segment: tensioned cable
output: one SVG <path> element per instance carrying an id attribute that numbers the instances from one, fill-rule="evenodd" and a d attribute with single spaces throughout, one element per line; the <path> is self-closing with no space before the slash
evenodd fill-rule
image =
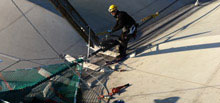
<path id="1" fill-rule="evenodd" d="M 182 27 L 172 32 L 167 35 L 156 40 L 149 43 L 150 44 L 152 44 L 164 38 L 165 38 L 170 35 L 181 31 L 186 29 L 187 28 L 191 25 L 203 18 L 215 10 L 220 7 L 220 4 L 216 6 L 206 13 L 200 17 L 191 22 L 186 25 L 185 25 Z"/>
<path id="2" fill-rule="evenodd" d="M 57 57 L 45 58 L 40 58 L 26 59 L 14 56 L 4 53 L 0 52 L 0 56 L 10 59 L 15 61 L 19 60 L 24 61 L 28 61 L 32 60 L 35 61 L 46 60 L 50 60 L 61 59 Z"/>
<path id="3" fill-rule="evenodd" d="M 33 24 L 28 18 L 25 14 L 14 1 L 15 0 L 11 0 L 12 2 L 22 15 L 28 22 L 33 28 L 40 36 L 47 44 L 60 58 L 60 54 L 56 51 L 55 47 L 54 49 L 53 47 L 47 40 L 40 32 Z M 7 67 L 1 70 L 2 71 L 3 71 L 16 64 L 22 60 L 18 59 L 20 60 L 14 64 Z M 24 61 L 28 61 L 34 63 L 35 63 L 37 62 L 35 62 L 28 60 L 23 59 Z M 39 63 L 38 63 L 37 64 L 43 65 Z"/>
<path id="4" fill-rule="evenodd" d="M 15 61 L 19 60 L 24 61 L 37 61 L 46 60 L 50 60 L 61 59 L 57 57 L 45 58 L 40 58 L 26 59 L 14 56 L 4 53 L 0 52 L 0 56 L 10 59 Z"/>
<path id="5" fill-rule="evenodd" d="M 53 47 L 49 42 L 48 40 L 47 42 L 47 40 L 40 32 L 28 18 L 24 13 L 14 1 L 15 0 L 11 0 L 12 2 L 19 11 L 28 22 L 33 28 L 40 36 L 47 44 L 60 58 L 60 54 L 56 51 L 55 47 L 54 49 Z"/>
<path id="6" fill-rule="evenodd" d="M 82 82 L 84 82 L 87 85 L 87 87 L 89 87 L 96 95 L 99 96 L 99 93 L 98 93 L 89 86 L 88 86 L 87 82 L 81 78 L 79 79 L 82 80 Z M 101 83 L 95 76 L 89 74 L 91 76 L 96 79 L 97 82 L 98 81 L 106 90 L 109 95 L 109 92 L 106 86 L 105 87 L 103 83 Z M 66 61 L 64 61 L 65 65 L 72 69 L 72 70 L 75 70 L 70 65 L 66 63 Z M 79 75 L 74 71 L 73 72 L 75 75 Z M 106 103 L 106 101 L 105 100 L 101 99 L 104 102 Z M 85 72 L 86 73 L 86 72 Z M 88 73 L 87 73 L 88 74 Z"/>
<path id="7" fill-rule="evenodd" d="M 89 75 L 93 78 L 99 83 L 106 89 L 107 93 L 109 93 L 109 92 L 106 86 L 105 87 L 103 83 L 100 83 L 102 82 L 97 79 L 99 78 L 97 78 L 91 74 L 88 74 L 86 71 L 85 73 Z M 64 62 L 69 68 L 71 68 L 68 64 Z M 83 80 L 82 78 L 81 80 Z M 68 11 L 68 13 L 69 13 L 69 12 Z M 71 15 L 71 17 L 72 17 L 72 16 Z M 65 61 L 65 60 L 64 59 L 64 61 Z"/>
<path id="8" fill-rule="evenodd" d="M 143 11 L 143 10 L 147 8 L 159 0 L 153 0 L 152 2 L 142 8 L 131 14 L 131 16 L 132 16 L 138 13 Z"/>
<path id="9" fill-rule="evenodd" d="M 191 81 L 184 80 L 178 79 L 171 77 L 166 76 L 157 74 L 147 72 L 148 74 L 151 74 L 161 76 L 172 79 L 183 81 L 195 84 L 204 85 L 202 86 L 211 87 L 216 89 L 220 89 L 215 87 L 214 87 L 204 84 Z M 208 14 L 213 11 L 220 6 L 218 4 L 218 6 L 214 8 L 206 14 L 192 22 L 188 25 L 187 26 L 191 25 L 192 24 L 200 19 Z M 164 9 L 159 12 L 162 12 L 166 9 Z M 166 10 L 168 8 L 167 6 Z M 171 5 L 172 5 L 172 4 L 171 3 Z M 140 70 L 139 69 L 139 71 L 140 71 Z M 142 70 L 142 72 L 143 72 L 143 71 Z M 146 72 L 145 72 L 145 73 L 146 73 Z"/>
<path id="10" fill-rule="evenodd" d="M 49 58 L 35 59 L 25 59 L 13 56 L 3 53 L 0 52 L 0 56 L 2 56 L 10 59 L 16 61 L 15 63 L 11 64 L 3 69 L 1 70 L 0 71 L 1 72 L 7 69 L 20 62 L 25 61 L 40 65 L 47 65 L 45 64 L 39 63 L 37 62 L 33 62 L 39 60 L 39 61 L 42 60 L 49 60 L 53 59 L 51 60 L 57 59 L 61 59 L 59 58 Z"/>
<path id="11" fill-rule="evenodd" d="M 21 61 L 19 60 L 13 63 L 1 70 L 0 71 L 1 72 L 9 68 L 14 65 L 19 63 Z"/>
<path id="12" fill-rule="evenodd" d="M 147 44 L 151 44 L 155 42 L 168 36 L 174 33 L 181 31 L 185 29 L 194 23 L 198 21 L 202 18 L 206 16 L 211 13 L 211 12 L 215 10 L 219 7 L 220 7 L 220 4 L 218 5 L 205 14 L 195 20 L 188 24 L 178 29 L 171 33 L 166 36 L 162 37 L 159 39 L 155 41 L 149 43 Z M 133 48 L 136 48 L 134 47 L 133 46 L 138 45 L 135 47 L 138 47 L 143 44 L 142 41 L 136 41 L 139 42 L 132 45 Z M 188 10 L 186 11 L 184 12 L 186 12 L 190 11 Z M 160 12 L 163 11 L 162 9 Z M 183 12 L 183 14 L 184 14 L 184 13 Z"/>
<path id="13" fill-rule="evenodd" d="M 164 8 L 162 10 L 158 11 L 159 14 L 163 13 L 163 12 L 172 6 L 180 0 L 176 0 L 174 1 Z M 146 22 L 150 21 L 152 18 L 145 21 L 140 23 L 139 26 L 139 27 L 143 26 Z"/>
<path id="14" fill-rule="evenodd" d="M 65 52 L 78 45 L 76 44 L 78 43 L 82 40 L 80 39 L 78 40 L 71 45 L 62 51 Z"/>
<path id="15" fill-rule="evenodd" d="M 27 18 L 23 12 L 14 1 L 15 0 L 12 0 L 12 1 L 17 8 L 22 14 L 26 19 L 27 21 L 28 19 L 28 21 L 36 31 L 40 36 L 41 34 L 41 36 L 47 43 L 52 49 L 55 53 L 56 52 L 56 53 L 60 58 L 60 54 L 56 51 L 56 49 L 53 48 L 53 47 L 44 37 L 39 31 L 28 18 L 28 16 Z M 65 60 L 63 58 L 60 59 Z M 92 76 L 92 75 L 91 74 L 91 76 Z M 95 78 L 95 77 L 94 76 L 94 78 Z"/>
<path id="16" fill-rule="evenodd" d="M 60 53 L 59 55 L 58 50 L 57 52 L 55 48 L 53 48 L 53 47 L 46 39 L 40 32 L 33 24 L 23 12 L 19 7 L 14 1 L 15 0 L 11 0 L 12 2 L 21 13 L 25 18 L 31 25 L 33 28 L 34 30 L 35 28 L 35 30 L 42 38 L 47 44 L 58 56 L 59 57 L 63 60 L 64 60 L 65 66 L 66 64 L 69 68 L 73 69 L 70 65 L 65 62 L 64 58 L 60 57 Z M 109 93 L 108 89 L 94 76 L 92 74 L 91 76 L 97 80 L 101 85 L 103 85 L 104 89 L 105 87 L 108 93 Z M 97 94 L 98 97 L 100 95 L 97 93 L 92 89 L 90 88 L 92 87 L 89 87 L 91 90 Z M 74 72 L 74 74 L 78 75 L 77 74 L 77 73 Z M 84 80 L 80 78 L 80 80 L 84 81 Z M 105 102 L 104 99 L 103 101 Z"/>
<path id="17" fill-rule="evenodd" d="M 1 29 L 0 28 L 0 32 L 4 31 L 6 29 L 19 20 L 22 16 L 17 17 L 14 21 L 13 21 Z M 32 10 L 34 7 L 31 8 L 25 12 L 25 14 Z"/>
<path id="18" fill-rule="evenodd" d="M 218 90 L 220 89 L 214 86 L 209 86 L 209 85 L 196 82 L 185 80 L 181 79 L 177 79 L 177 78 L 164 75 L 154 73 L 148 72 L 141 70 L 137 70 L 137 69 L 135 70 L 140 72 L 149 74 L 163 77 L 176 80 L 190 83 L 195 84 L 201 85 L 205 87 L 210 87 Z M 219 7 L 220 7 L 220 4 L 218 5 L 212 9 L 207 13 L 198 18 L 185 26 L 180 28 L 180 29 L 179 29 L 174 32 L 181 30 L 182 30 L 182 28 L 188 27 L 189 26 L 197 21 L 211 13 L 211 12 L 215 10 Z M 135 96 L 134 94 L 133 96 Z"/>

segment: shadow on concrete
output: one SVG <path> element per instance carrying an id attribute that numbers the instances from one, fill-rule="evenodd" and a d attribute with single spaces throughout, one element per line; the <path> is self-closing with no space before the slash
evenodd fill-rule
<path id="1" fill-rule="evenodd" d="M 52 12 L 57 15 L 62 16 L 58 11 L 57 9 L 56 11 L 56 9 L 53 5 L 49 0 L 28 0 L 28 1 L 33 3 L 47 10 Z"/>
<path id="2" fill-rule="evenodd" d="M 157 99 L 156 100 L 155 98 L 154 103 L 177 103 L 177 101 L 181 98 L 179 97 L 168 97 L 170 98 L 161 99 L 163 100 Z"/>
<path id="3" fill-rule="evenodd" d="M 136 57 L 151 55 L 161 54 L 164 53 L 177 52 L 190 50 L 201 49 L 209 48 L 206 46 L 209 46 L 216 47 L 211 44 L 204 44 L 202 45 L 198 45 L 190 46 L 175 48 L 168 49 L 162 50 L 157 49 L 157 51 L 155 51 L 139 55 Z M 196 36 L 201 35 L 203 35 L 212 31 L 207 31 L 205 32 L 199 33 L 185 36 L 177 38 L 171 39 L 170 41 L 170 38 L 174 37 L 172 36 L 168 37 L 165 41 L 161 42 L 150 47 L 149 46 L 149 45 L 144 46 L 140 48 L 136 51 L 136 54 L 139 54 L 145 51 L 146 50 L 151 48 L 157 46 L 158 49 L 159 47 L 159 45 L 165 43 L 178 40 L 187 38 Z M 202 47 L 197 47 L 200 46 Z"/>
<path id="4" fill-rule="evenodd" d="M 148 93 L 144 94 L 140 94 L 127 96 L 121 97 L 122 98 L 139 97 L 137 96 L 147 96 L 161 94 L 172 93 L 181 92 L 185 92 L 197 90 L 209 88 L 218 89 L 218 88 L 220 85 L 212 85 L 208 86 L 204 86 L 193 88 L 188 88 L 175 90 L 165 91 L 158 92 L 160 91 L 156 92 Z M 155 102 L 158 103 L 164 103 L 164 102 Z M 141 72 L 146 73 L 144 71 Z M 163 100 L 169 99 L 167 98 Z M 166 102 L 165 103 L 169 103 L 170 102 Z"/>
<path id="5" fill-rule="evenodd" d="M 147 53 L 142 54 L 136 57 L 147 56 L 152 55 L 163 54 L 167 53 L 180 52 L 184 51 L 197 50 L 204 49 L 215 48 L 219 48 L 220 46 L 220 42 L 215 43 L 203 44 L 199 45 L 185 46 L 182 47 L 172 48 L 161 50 L 159 50 Z"/>
<path id="6" fill-rule="evenodd" d="M 191 25 L 203 18 L 215 10 L 219 7 L 220 7 L 220 4 L 218 5 L 211 10 L 206 13 L 200 17 L 189 23 L 182 27 L 167 35 L 165 37 L 173 34 L 179 31 L 182 31 L 186 29 Z M 172 37 L 175 36 L 174 34 Z M 160 40 L 159 38 L 157 41 Z M 170 39 L 170 38 L 169 37 L 169 39 Z"/>
<path id="7" fill-rule="evenodd" d="M 189 36 L 182 37 L 171 40 L 169 40 L 178 34 L 178 32 L 182 31 L 186 29 L 191 25 L 203 18 L 215 10 L 219 7 L 220 7 L 220 4 L 216 6 L 212 9 L 203 15 L 201 16 L 189 23 L 174 31 L 170 33 L 169 34 L 162 37 L 148 44 L 150 44 L 154 43 L 165 38 L 168 38 L 165 41 L 158 44 L 153 45 L 158 47 L 159 45 L 160 44 L 165 43 L 169 41 L 172 41 L 181 39 L 190 37 L 203 34 L 210 32 L 210 31 L 200 33 L 196 34 L 193 34 Z M 197 46 L 188 46 L 186 50 L 186 47 L 175 48 L 172 48 L 172 51 L 171 49 L 167 50 L 167 49 L 165 50 L 152 52 L 145 54 L 143 54 L 136 57 L 143 56 L 156 54 L 160 53 L 158 54 L 164 53 L 181 51 L 191 50 L 195 50 L 196 47 L 198 50 Z M 145 45 L 147 46 L 144 46 L 140 48 L 136 51 L 136 54 L 138 54 L 148 49 L 153 47 L 154 46 L 149 47 L 149 45 Z M 208 45 L 213 47 L 213 45 L 207 44 L 202 45 L 205 46 L 207 48 Z M 191 47 L 195 47 L 194 49 Z M 185 48 L 185 49 L 183 50 L 183 48 Z M 215 42 L 214 45 L 216 44 Z M 130 48 L 133 49 L 135 48 Z M 200 46 L 202 46 L 201 44 Z M 202 49 L 201 47 L 200 49 Z M 158 53 L 155 53 L 156 52 Z"/>
<path id="8" fill-rule="evenodd" d="M 191 25 L 197 22 L 209 14 L 215 10 L 219 7 L 220 7 L 220 4 L 218 5 L 203 15 L 199 17 L 191 22 L 187 24 L 172 32 L 167 35 L 164 36 L 150 43 L 153 43 L 168 37 L 168 36 L 172 35 L 173 36 L 168 38 L 170 39 L 176 35 L 179 33 L 177 32 L 180 32 L 186 29 Z M 139 47 L 134 45 L 139 45 L 139 46 L 144 44 L 150 39 L 146 39 L 149 38 L 149 35 L 155 35 L 150 33 L 154 33 L 157 29 L 155 30 L 148 34 L 144 36 L 139 40 L 133 44 L 132 43 L 132 48 L 130 49 L 133 49 Z M 200 5 L 203 7 L 204 7 L 208 4 L 202 4 L 204 5 Z M 203 2 L 206 2 L 210 0 L 208 0 L 203 0 Z M 164 27 L 162 26 L 163 27 L 158 27 L 160 28 Z"/>

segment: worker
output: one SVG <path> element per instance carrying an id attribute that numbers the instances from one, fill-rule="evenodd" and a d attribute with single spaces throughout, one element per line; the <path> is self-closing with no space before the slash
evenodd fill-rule
<path id="1" fill-rule="evenodd" d="M 119 47 L 119 51 L 120 55 L 116 58 L 119 60 L 125 57 L 126 57 L 126 53 L 128 41 L 129 41 L 130 37 L 133 37 L 135 40 L 136 36 L 137 28 L 137 24 L 135 20 L 129 15 L 125 12 L 123 11 L 119 11 L 116 5 L 111 5 L 108 10 L 111 14 L 112 16 L 116 18 L 116 23 L 114 27 L 107 32 L 111 33 L 119 30 L 122 29 L 122 34 L 120 35 L 119 42 L 120 40 Z"/>

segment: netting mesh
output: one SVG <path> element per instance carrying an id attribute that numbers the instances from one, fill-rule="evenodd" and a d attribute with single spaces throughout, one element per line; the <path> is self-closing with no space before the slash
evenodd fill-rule
<path id="1" fill-rule="evenodd" d="M 64 63 L 60 64 L 57 64 L 40 67 L 33 68 L 27 69 L 21 69 L 14 71 L 9 71 L 1 72 L 0 75 L 0 98 L 11 102 L 18 102 L 22 101 L 27 102 L 47 102 L 54 101 L 59 102 L 72 103 L 75 101 L 76 97 L 82 68 L 82 64 L 68 63 Z"/>

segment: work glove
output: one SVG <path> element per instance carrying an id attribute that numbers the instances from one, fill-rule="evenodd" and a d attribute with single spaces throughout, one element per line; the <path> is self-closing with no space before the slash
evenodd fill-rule
<path id="1" fill-rule="evenodd" d="M 156 18 L 159 14 L 159 12 L 157 12 L 151 16 L 154 18 Z"/>
<path id="2" fill-rule="evenodd" d="M 112 33 L 112 30 L 107 30 L 108 33 Z"/>

